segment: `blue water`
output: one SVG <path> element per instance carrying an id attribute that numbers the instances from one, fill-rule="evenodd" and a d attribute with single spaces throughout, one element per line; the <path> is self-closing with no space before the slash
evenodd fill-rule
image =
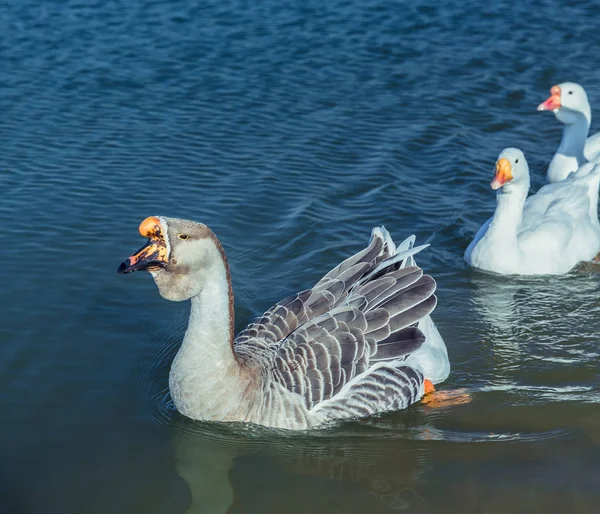
<path id="1" fill-rule="evenodd" d="M 600 104 L 600 40 L 595 3 L 528 0 L 519 3 L 360 1 L 166 1 L 9 0 L 0 5 L 0 210 L 3 264 L 0 270 L 0 512 L 12 513 L 388 513 L 596 513 L 600 504 L 600 365 L 600 277 L 587 273 L 536 279 L 497 277 L 467 269 L 461 257 L 472 235 L 493 210 L 494 196 L 489 187 L 495 159 L 504 146 L 519 146 L 528 158 L 536 190 L 560 139 L 561 127 L 551 114 L 534 110 L 556 82 L 575 81 L 586 87 L 594 111 Z M 241 426 L 228 427 L 188 421 L 172 410 L 166 395 L 168 369 L 186 325 L 188 305 L 164 302 L 148 275 L 117 276 L 116 266 L 143 243 L 137 232 L 139 221 L 152 214 L 194 219 L 209 224 L 224 244 L 232 268 L 238 329 L 281 297 L 309 286 L 346 256 L 364 246 L 374 225 L 384 224 L 398 241 L 412 233 L 432 246 L 419 257 L 419 264 L 438 281 L 439 304 L 433 316 L 448 346 L 453 370 L 444 388 L 466 388 L 474 396 L 471 404 L 436 410 L 417 405 L 404 412 L 309 435 L 281 435 Z"/>

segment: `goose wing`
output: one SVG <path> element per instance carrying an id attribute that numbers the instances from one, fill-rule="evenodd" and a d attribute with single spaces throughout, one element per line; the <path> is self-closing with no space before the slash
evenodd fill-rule
<path id="1" fill-rule="evenodd" d="M 413 396 L 422 382 L 422 376 L 413 370 L 398 379 L 395 366 L 386 366 L 391 362 L 405 359 L 423 344 L 425 337 L 416 324 L 436 307 L 435 281 L 414 264 L 413 256 L 426 246 L 413 248 L 414 236 L 404 241 L 397 249 L 384 227 L 374 229 L 369 246 L 343 262 L 327 274 L 312 288 L 281 301 L 248 327 L 235 340 L 236 355 L 244 361 L 252 361 L 270 374 L 272 379 L 289 391 L 300 395 L 309 409 L 338 396 L 350 382 L 371 370 L 369 381 L 374 397 L 384 391 L 387 396 L 395 396 L 393 388 L 406 388 L 406 378 L 412 384 Z M 394 368 L 390 375 L 383 368 Z"/>

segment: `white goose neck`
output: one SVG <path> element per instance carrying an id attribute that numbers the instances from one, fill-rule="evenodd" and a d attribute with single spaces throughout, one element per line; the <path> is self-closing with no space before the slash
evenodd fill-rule
<path id="1" fill-rule="evenodd" d="M 515 184 L 511 185 L 513 189 L 509 192 L 500 191 L 497 195 L 497 205 L 492 222 L 488 230 L 487 236 L 497 242 L 496 244 L 508 244 L 515 243 L 517 239 L 518 228 L 520 227 L 522 219 L 523 207 L 526 200 L 529 185 L 528 183 L 519 185 Z"/>
<path id="2" fill-rule="evenodd" d="M 589 131 L 591 116 L 587 116 L 582 113 L 578 113 L 576 122 L 569 124 L 565 124 L 564 126 L 562 139 L 557 153 L 560 153 L 569 157 L 573 157 L 584 160 L 583 153 L 585 144 Z"/>
<path id="3" fill-rule="evenodd" d="M 231 286 L 224 276 L 216 276 L 209 277 L 200 293 L 191 299 L 191 306 L 188 327 L 183 341 L 182 348 L 198 357 L 205 357 L 201 361 L 208 364 L 206 357 L 210 357 L 210 369 L 221 369 L 229 367 L 237 363 L 232 347 L 232 335 L 231 331 L 233 319 L 230 307 L 229 294 Z"/>
<path id="4" fill-rule="evenodd" d="M 590 126 L 591 114 L 587 116 L 583 113 L 579 113 L 574 123 L 564 125 L 563 134 L 559 147 L 552 159 L 549 165 L 547 173 L 547 180 L 550 182 L 556 182 L 564 179 L 572 172 L 577 170 L 586 160 L 584 156 L 584 149 Z"/>
<path id="5" fill-rule="evenodd" d="M 239 407 L 240 398 L 244 390 L 241 370 L 232 347 L 233 329 L 233 297 L 228 266 L 223 254 L 223 259 L 217 259 L 216 264 L 207 271 L 201 292 L 191 299 L 191 308 L 188 326 L 183 342 L 172 364 L 169 380 L 171 395 L 178 410 L 189 417 L 196 419 L 224 419 Z"/>

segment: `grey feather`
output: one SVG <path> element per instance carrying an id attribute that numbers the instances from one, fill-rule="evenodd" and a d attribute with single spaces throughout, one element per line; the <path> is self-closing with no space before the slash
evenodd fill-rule
<path id="1" fill-rule="evenodd" d="M 389 323 L 390 317 L 389 313 L 387 309 L 379 308 L 370 311 L 365 314 L 365 320 L 367 323 L 367 330 L 364 332 L 368 333 L 372 332 L 383 327 Z"/>
<path id="2" fill-rule="evenodd" d="M 414 264 L 413 256 L 427 246 L 413 247 L 414 240 L 403 243 L 404 247 L 397 252 L 387 232 L 381 229 L 374 229 L 371 240 L 366 248 L 343 262 L 324 276 L 313 288 L 288 297 L 274 306 L 238 335 L 234 342 L 234 349 L 241 364 L 263 371 L 263 394 L 276 394 L 276 385 L 299 396 L 307 409 L 315 415 L 337 418 L 365 416 L 386 410 L 405 407 L 417 400 L 422 388 L 423 378 L 420 372 L 403 365 L 402 361 L 424 344 L 425 336 L 415 325 L 435 308 L 435 281 Z M 295 410 L 289 416 L 301 416 Z"/>

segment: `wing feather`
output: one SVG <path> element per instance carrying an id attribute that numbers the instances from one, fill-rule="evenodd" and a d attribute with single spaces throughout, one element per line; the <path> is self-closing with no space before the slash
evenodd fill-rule
<path id="1" fill-rule="evenodd" d="M 402 395 L 401 403 L 415 397 L 415 389 L 422 386 L 422 378 L 418 373 L 393 371 L 402 368 L 401 362 L 422 345 L 426 337 L 415 325 L 435 308 L 435 281 L 415 265 L 412 256 L 424 247 L 413 248 L 414 237 L 400 245 L 398 251 L 385 229 L 374 229 L 368 246 L 330 271 L 312 288 L 286 298 L 271 308 L 239 334 L 234 343 L 236 354 L 242 363 L 258 367 L 271 380 L 291 392 L 300 395 L 308 409 L 319 409 L 326 404 L 331 409 L 358 416 L 372 414 L 373 406 L 388 393 Z M 349 390 L 353 392 L 347 399 L 344 392 Z"/>

